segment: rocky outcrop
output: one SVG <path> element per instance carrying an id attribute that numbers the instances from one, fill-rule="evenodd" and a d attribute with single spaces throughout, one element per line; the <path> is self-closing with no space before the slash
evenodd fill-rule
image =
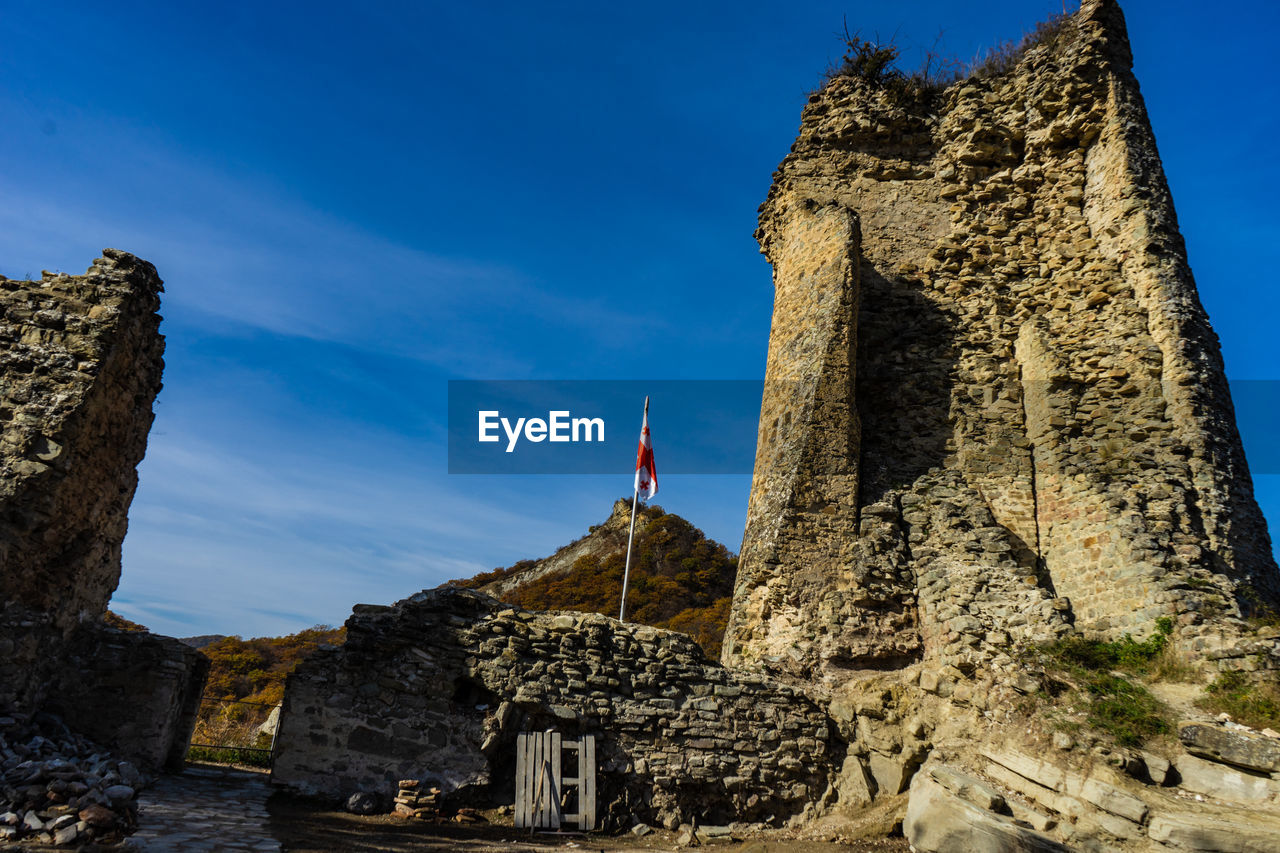
<path id="1" fill-rule="evenodd" d="M 39 281 L 0 280 L 0 600 L 0 712 L 26 715 L 42 709 L 60 712 L 77 730 L 149 767 L 182 762 L 208 665 L 203 656 L 173 640 L 144 633 L 125 633 L 103 626 L 102 618 L 121 573 L 121 547 L 127 528 L 127 514 L 153 418 L 152 404 L 161 386 L 164 344 L 158 311 L 162 283 L 152 265 L 125 252 L 109 249 L 82 276 L 46 273 Z"/>
<path id="2" fill-rule="evenodd" d="M 962 81 L 935 95 L 839 76 L 809 98 L 797 138 L 761 209 L 758 238 L 774 269 L 776 293 L 753 486 L 724 660 L 832 685 L 865 670 L 893 670 L 922 659 L 967 670 L 990 662 L 1003 639 L 1050 639 L 1068 626 L 1100 639 L 1151 633 L 1162 616 L 1176 621 L 1178 643 L 1199 654 L 1233 647 L 1244 631 L 1240 617 L 1280 601 L 1280 579 L 1244 459 L 1216 338 L 1200 305 L 1131 62 L 1123 18 L 1114 0 L 1086 0 L 1081 9 L 999 75 Z"/>
<path id="3" fill-rule="evenodd" d="M 477 587 L 480 591 L 501 599 L 523 586 L 545 577 L 568 573 L 579 559 L 588 556 L 605 556 L 625 550 L 630 527 L 631 501 L 619 500 L 614 503 L 609 516 L 603 523 L 592 527 L 588 534 L 558 549 L 551 555 L 541 559 L 524 561 L 508 569 L 494 572 L 500 576 Z M 636 517 L 636 534 L 643 537 L 652 519 L 650 513 L 640 511 Z M 487 578 L 487 574 L 479 577 Z"/>
<path id="4" fill-rule="evenodd" d="M 416 779 L 439 789 L 453 807 L 475 800 L 513 801 L 516 734 L 553 728 L 571 737 L 592 733 L 597 739 L 599 813 L 610 828 L 630 828 L 633 818 L 674 828 L 683 823 L 726 824 L 733 820 L 777 824 L 811 811 L 828 793 L 832 767 L 839 767 L 843 753 L 825 713 L 801 693 L 756 675 L 730 672 L 710 661 L 687 636 L 589 614 L 529 612 L 472 591 L 446 587 L 420 593 L 391 607 L 360 605 L 347 624 L 346 645 L 312 655 L 288 679 L 273 763 L 273 781 L 303 792 L 344 800 L 356 791 L 374 792 L 390 803 L 400 779 Z"/>
<path id="5" fill-rule="evenodd" d="M 1249 734 L 1204 724 L 1189 724 L 1182 727 L 1179 733 L 1180 739 L 1189 753 L 1215 761 L 1234 765 L 1248 770 L 1266 774 L 1280 772 L 1280 740 L 1266 736 Z"/>
<path id="6" fill-rule="evenodd" d="M 1263 775 L 1252 775 L 1253 785 L 1239 784 L 1240 773 L 1230 766 L 1177 752 L 1169 756 L 1143 751 L 1101 751 L 1088 756 L 1035 752 L 1018 743 L 986 746 L 968 758 L 966 769 L 931 759 L 914 778 L 904 826 L 906 836 L 921 853 L 941 853 L 959 849 L 979 851 L 1098 850 L 1170 850 L 1258 851 L 1280 849 L 1280 783 Z M 1258 736 L 1199 722 L 1186 727 L 1222 746 L 1232 741 L 1253 742 Z"/>
<path id="7" fill-rule="evenodd" d="M 1003 796 L 990 786 L 972 777 L 945 766 L 939 765 L 917 775 L 912 784 L 910 801 L 904 822 L 904 832 L 915 848 L 924 851 L 965 851 L 969 853 L 1020 853 L 1025 850 L 1040 853 L 1066 853 L 1069 848 L 1034 830 L 1024 821 L 1018 821 L 1008 809 Z"/>

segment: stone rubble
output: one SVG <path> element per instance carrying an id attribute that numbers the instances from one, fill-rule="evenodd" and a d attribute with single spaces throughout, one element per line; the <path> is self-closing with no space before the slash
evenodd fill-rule
<path id="1" fill-rule="evenodd" d="M 128 761 L 120 761 L 99 745 L 67 729 L 59 719 L 43 714 L 31 718 L 15 715 L 0 718 L 0 841 L 51 844 L 65 846 L 117 840 L 137 824 L 137 794 L 151 779 Z"/>

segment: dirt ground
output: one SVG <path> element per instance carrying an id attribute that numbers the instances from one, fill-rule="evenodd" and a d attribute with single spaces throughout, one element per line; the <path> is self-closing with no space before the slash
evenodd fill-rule
<path id="1" fill-rule="evenodd" d="M 478 824 L 432 823 L 387 815 L 357 816 L 327 808 L 313 800 L 277 793 L 268 800 L 271 835 L 281 843 L 283 851 L 349 851 L 353 853 L 397 853 L 401 851 L 469 851 L 475 853 L 542 853 L 553 850 L 608 851 L 677 851 L 677 833 L 657 830 L 641 838 L 630 834 L 614 837 L 598 834 L 531 834 L 513 829 L 511 819 L 490 811 L 484 814 L 491 822 Z M 903 837 L 851 844 L 840 844 L 807 840 L 781 830 L 748 837 L 724 839 L 703 839 L 702 848 L 722 848 L 728 853 L 817 853 L 890 851 L 901 853 L 909 849 Z"/>

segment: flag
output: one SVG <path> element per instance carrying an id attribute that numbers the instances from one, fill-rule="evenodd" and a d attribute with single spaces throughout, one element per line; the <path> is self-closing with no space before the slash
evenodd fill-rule
<path id="1" fill-rule="evenodd" d="M 647 416 L 649 401 L 646 397 L 643 424 L 638 446 L 635 479 L 635 491 L 642 498 L 647 500 L 653 497 L 658 490 L 653 452 Z"/>

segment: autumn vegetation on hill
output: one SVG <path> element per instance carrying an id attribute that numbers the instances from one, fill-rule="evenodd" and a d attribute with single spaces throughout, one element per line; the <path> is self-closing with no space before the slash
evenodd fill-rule
<path id="1" fill-rule="evenodd" d="M 196 759 L 264 763 L 265 754 L 248 752 L 246 748 L 267 749 L 270 745 L 270 736 L 259 731 L 274 706 L 282 701 L 285 679 L 303 659 L 323 645 L 343 643 L 346 629 L 320 625 L 288 636 L 242 639 L 237 636 L 222 637 L 201 647 L 201 651 L 210 659 L 211 667 L 192 742 L 194 746 L 189 757 Z"/>
<path id="2" fill-rule="evenodd" d="M 137 623 L 127 619 L 109 610 L 107 610 L 103 616 L 103 623 L 107 626 L 114 629 L 131 633 L 146 632 L 147 628 Z"/>
<path id="3" fill-rule="evenodd" d="M 306 657 L 323 645 L 338 645 L 345 641 L 345 628 L 319 625 L 282 637 L 262 637 L 245 640 L 237 636 L 213 635 L 188 639 L 183 641 L 200 649 L 209 659 L 211 665 L 192 741 L 191 759 L 266 764 L 265 754 L 250 752 L 255 748 L 264 749 L 270 746 L 270 736 L 259 731 L 274 707 L 283 700 L 285 679 Z M 102 619 L 107 626 L 127 632 L 145 632 L 147 628 L 108 610 Z"/>
<path id="4" fill-rule="evenodd" d="M 639 510 L 627 602 L 627 620 L 651 626 L 679 631 L 690 635 L 712 659 L 719 656 L 737 571 L 737 558 L 722 545 L 706 538 L 703 532 L 678 515 L 667 513 L 659 506 L 651 505 Z M 606 531 L 608 524 L 593 529 L 587 538 L 592 546 L 566 569 L 517 582 L 509 591 L 493 591 L 503 600 L 529 609 L 594 612 L 614 616 L 618 615 L 626 556 L 626 529 Z M 509 567 L 484 573 L 454 584 L 479 590 L 524 573 L 533 574 L 541 561 L 524 560 Z"/>
<path id="5" fill-rule="evenodd" d="M 211 669 L 205 692 L 205 697 L 275 705 L 282 701 L 285 677 L 306 657 L 322 645 L 341 644 L 345 638 L 345 628 L 319 625 L 297 633 L 281 637 L 266 637 L 244 640 L 237 636 L 224 637 L 202 647 L 201 651 L 211 660 Z"/>

